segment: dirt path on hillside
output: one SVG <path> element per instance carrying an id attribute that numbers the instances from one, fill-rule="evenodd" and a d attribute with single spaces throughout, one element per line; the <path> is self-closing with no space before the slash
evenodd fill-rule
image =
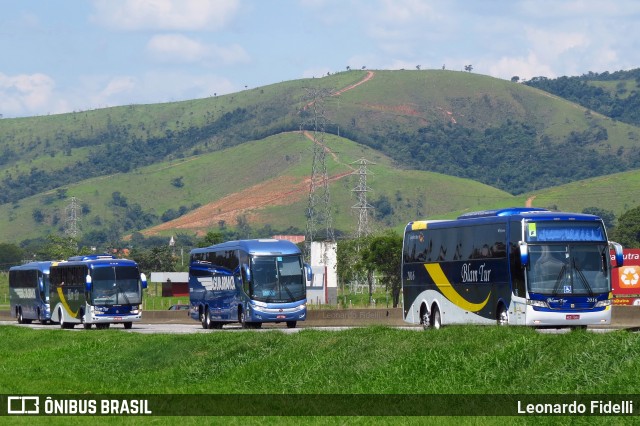
<path id="1" fill-rule="evenodd" d="M 252 186 L 242 191 L 228 195 L 218 200 L 201 207 L 174 220 L 155 226 L 142 233 L 147 236 L 154 235 L 162 231 L 174 229 L 188 230 L 194 230 L 201 235 L 205 233 L 208 228 L 216 227 L 222 220 L 228 225 L 235 226 L 237 216 L 246 215 L 248 221 L 252 223 L 258 216 L 261 209 L 272 206 L 290 205 L 303 199 L 308 196 L 310 185 L 310 177 L 302 179 L 284 175 Z M 336 181 L 352 174 L 354 167 L 341 161 L 338 155 L 326 145 L 314 138 L 312 132 L 306 131 L 302 135 L 314 143 L 321 145 L 336 163 L 347 167 L 351 170 L 328 177 L 330 182 Z M 372 79 L 375 75 L 374 71 L 369 71 L 363 79 L 332 94 L 333 97 L 353 89 Z"/>
<path id="2" fill-rule="evenodd" d="M 533 202 L 536 197 L 535 195 L 530 197 L 526 200 L 525 207 L 532 207 Z"/>

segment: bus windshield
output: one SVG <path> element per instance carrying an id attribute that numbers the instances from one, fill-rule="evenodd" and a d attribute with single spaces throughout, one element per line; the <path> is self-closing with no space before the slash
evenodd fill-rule
<path id="1" fill-rule="evenodd" d="M 252 276 L 250 290 L 250 297 L 255 300 L 265 302 L 292 302 L 304 299 L 306 296 L 306 289 L 302 271 L 302 265 L 300 256 L 296 255 L 294 256 L 263 256 L 253 257 L 251 261 L 251 266 Z"/>
<path id="2" fill-rule="evenodd" d="M 545 244 L 529 246 L 530 263 L 527 269 L 528 285 L 528 292 L 555 296 L 572 294 L 577 295 L 587 295 L 591 296 L 611 291 L 611 284 L 608 275 L 609 264 L 608 257 L 609 250 L 607 244 L 591 244 L 578 243 L 574 244 Z"/>
<path id="3" fill-rule="evenodd" d="M 92 300 L 93 304 L 97 306 L 112 305 L 117 305 L 140 304 L 142 300 L 140 286 L 140 275 L 137 267 L 127 266 L 111 266 L 107 267 L 98 267 L 93 269 L 91 274 L 93 283 Z"/>

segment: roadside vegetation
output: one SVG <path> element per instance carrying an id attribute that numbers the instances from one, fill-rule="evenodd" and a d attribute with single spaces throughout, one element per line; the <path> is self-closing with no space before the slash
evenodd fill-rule
<path id="1" fill-rule="evenodd" d="M 604 333 L 575 331 L 564 334 L 541 334 L 530 328 L 482 326 L 450 326 L 437 331 L 419 331 L 374 327 L 337 331 L 303 330 L 293 334 L 278 332 L 216 332 L 182 335 L 125 333 L 119 330 L 73 332 L 56 329 L 35 330 L 24 327 L 4 326 L 0 328 L 0 337 L 6 344 L 0 346 L 3 373 L 0 377 L 0 394 L 268 394 L 320 394 L 339 395 L 362 394 L 491 394 L 524 395 L 545 394 L 593 395 L 640 394 L 640 386 L 633 372 L 640 370 L 640 334 L 623 331 Z M 331 419 L 319 418 L 306 421 L 324 423 Z M 484 420 L 476 418 L 473 424 L 484 424 Z M 256 423 L 261 418 L 250 418 L 249 423 Z M 557 424 L 562 418 L 548 417 Z"/>

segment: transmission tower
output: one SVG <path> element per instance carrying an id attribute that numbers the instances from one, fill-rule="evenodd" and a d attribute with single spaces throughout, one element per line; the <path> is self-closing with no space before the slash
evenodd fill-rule
<path id="1" fill-rule="evenodd" d="M 71 197 L 70 204 L 65 207 L 66 216 L 65 225 L 65 233 L 73 237 L 76 237 L 78 233 L 78 225 L 79 217 L 78 212 L 79 208 L 78 203 L 78 199 L 75 197 Z"/>
<path id="2" fill-rule="evenodd" d="M 308 203 L 306 215 L 307 219 L 305 241 L 305 256 L 310 259 L 311 243 L 317 239 L 334 242 L 335 238 L 332 223 L 332 218 L 330 204 L 329 181 L 326 163 L 326 148 L 324 140 L 326 123 L 324 104 L 324 98 L 328 96 L 329 92 L 325 90 L 307 90 L 307 96 L 309 100 L 302 112 L 309 118 L 301 124 L 301 132 L 309 134 L 313 142 L 312 170 L 310 180 Z M 318 227 L 324 227 L 324 234 L 320 233 Z"/>
<path id="3" fill-rule="evenodd" d="M 357 194 L 358 203 L 351 207 L 358 212 L 358 225 L 356 235 L 357 238 L 369 235 L 370 231 L 368 216 L 370 210 L 375 208 L 367 202 L 367 192 L 372 191 L 367 185 L 367 175 L 371 173 L 367 169 L 367 165 L 374 165 L 375 163 L 369 161 L 364 158 L 351 163 L 359 167 L 351 174 L 359 176 L 358 183 L 356 187 L 352 191 Z"/>

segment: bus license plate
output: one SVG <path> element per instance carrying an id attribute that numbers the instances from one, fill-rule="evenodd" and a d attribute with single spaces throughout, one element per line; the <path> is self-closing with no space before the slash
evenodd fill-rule
<path id="1" fill-rule="evenodd" d="M 277 317 L 275 318 L 280 319 L 284 319 L 287 317 L 284 315 L 277 315 Z"/>
<path id="2" fill-rule="evenodd" d="M 580 319 L 580 315 L 566 315 L 566 320 L 576 320 Z"/>

